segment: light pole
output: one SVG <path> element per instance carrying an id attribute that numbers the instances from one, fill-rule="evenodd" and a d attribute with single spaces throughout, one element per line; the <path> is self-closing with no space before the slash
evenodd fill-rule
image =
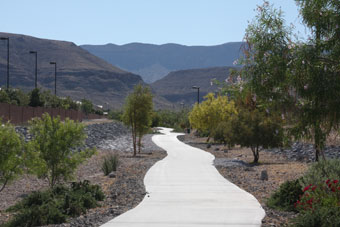
<path id="1" fill-rule="evenodd" d="M 7 89 L 9 89 L 9 37 L 0 37 L 0 40 L 7 40 Z"/>
<path id="2" fill-rule="evenodd" d="M 55 65 L 55 97 L 57 93 L 57 63 L 55 62 L 50 62 L 50 64 Z"/>
<path id="3" fill-rule="evenodd" d="M 197 102 L 199 105 L 199 93 L 200 87 L 196 86 L 192 86 L 192 89 L 197 89 L 198 93 L 197 91 Z"/>
<path id="4" fill-rule="evenodd" d="M 37 51 L 29 51 L 30 54 L 35 54 L 35 88 L 37 88 Z"/>

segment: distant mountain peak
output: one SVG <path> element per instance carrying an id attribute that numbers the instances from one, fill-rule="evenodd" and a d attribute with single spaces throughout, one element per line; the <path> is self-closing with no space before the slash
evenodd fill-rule
<path id="1" fill-rule="evenodd" d="M 198 68 L 233 66 L 234 61 L 239 58 L 243 42 L 233 42 L 210 46 L 188 46 L 172 43 L 158 45 L 154 44 L 140 43 L 136 42 L 122 45 L 111 44 L 101 45 L 83 45 L 82 48 L 114 65 L 116 65 L 125 70 L 141 75 L 144 81 L 151 83 L 162 78 L 172 71 L 187 69 Z"/>

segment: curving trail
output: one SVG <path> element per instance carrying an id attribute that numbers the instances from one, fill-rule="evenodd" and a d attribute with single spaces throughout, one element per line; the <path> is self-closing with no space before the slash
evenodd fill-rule
<path id="1" fill-rule="evenodd" d="M 178 133 L 171 133 L 171 129 L 165 128 L 161 128 L 162 135 L 155 135 L 152 139 L 157 145 L 167 151 L 168 155 L 166 158 L 156 163 L 147 173 L 144 180 L 145 186 L 148 193 L 140 204 L 133 209 L 115 218 L 102 226 L 107 227 L 186 227 L 200 226 L 205 227 L 230 226 L 261 226 L 261 220 L 266 214 L 255 197 L 239 188 L 225 179 L 217 170 L 213 165 L 214 156 L 209 153 L 182 143 L 177 139 Z"/>

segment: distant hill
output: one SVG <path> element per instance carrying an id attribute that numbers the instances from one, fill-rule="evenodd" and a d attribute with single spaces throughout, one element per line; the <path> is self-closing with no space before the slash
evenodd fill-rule
<path id="1" fill-rule="evenodd" d="M 243 42 L 235 42 L 212 46 L 187 46 L 175 44 L 154 45 L 150 44 L 134 43 L 123 45 L 108 44 L 106 45 L 82 45 L 81 47 L 93 54 L 116 66 L 142 76 L 143 80 L 148 83 L 151 83 L 162 78 L 167 75 L 170 71 L 174 71 L 188 69 L 224 66 L 232 66 L 234 61 L 240 56 L 240 49 Z"/>
<path id="2" fill-rule="evenodd" d="M 34 87 L 34 80 L 35 58 L 29 51 L 38 51 L 38 86 L 44 89 L 50 89 L 54 92 L 54 66 L 50 64 L 51 60 L 57 62 L 57 92 L 59 96 L 70 96 L 75 99 L 79 99 L 86 98 L 92 100 L 95 104 L 106 105 L 107 102 L 110 107 L 120 107 L 123 103 L 126 96 L 133 88 L 137 83 L 144 83 L 140 76 L 122 70 L 91 54 L 87 51 L 70 42 L 41 39 L 23 35 L 0 33 L 0 37 L 10 37 L 10 86 L 16 88 L 22 88 L 27 91 Z M 7 45 L 6 41 L 0 41 L 0 86 L 6 86 L 7 60 Z"/>
<path id="3" fill-rule="evenodd" d="M 213 68 L 195 69 L 175 71 L 170 73 L 165 77 L 151 84 L 151 86 L 157 95 L 163 97 L 170 102 L 177 104 L 177 107 L 180 103 L 184 103 L 186 105 L 190 105 L 194 104 L 197 100 L 197 90 L 192 89 L 192 86 L 200 86 L 200 101 L 202 101 L 204 96 L 209 92 L 214 92 L 218 91 L 218 87 L 214 84 L 210 83 L 215 79 L 222 82 L 229 78 L 229 73 L 230 69 L 235 67 L 211 67 Z"/>

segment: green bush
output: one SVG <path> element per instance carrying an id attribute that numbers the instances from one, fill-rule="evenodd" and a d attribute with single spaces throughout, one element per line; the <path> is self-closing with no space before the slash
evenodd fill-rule
<path id="1" fill-rule="evenodd" d="M 319 160 L 321 161 L 315 163 L 309 168 L 307 172 L 301 180 L 301 184 L 305 187 L 310 184 L 321 186 L 323 186 L 325 181 L 329 179 L 340 179 L 340 159 L 333 159 L 329 160 Z"/>
<path id="2" fill-rule="evenodd" d="M 104 158 L 104 160 L 102 164 L 102 170 L 105 176 L 112 172 L 112 171 L 116 171 L 118 167 L 119 163 L 119 156 L 116 154 L 110 154 Z"/>
<path id="3" fill-rule="evenodd" d="M 83 145 L 85 141 L 86 135 L 83 124 L 82 124 L 66 118 L 64 122 L 61 121 L 59 117 L 51 118 L 48 114 L 44 114 L 41 119 L 37 118 L 33 119 L 30 123 L 30 132 L 33 136 L 33 140 L 29 142 L 29 146 L 32 151 L 33 160 L 31 167 L 32 172 L 41 178 L 45 178 L 48 180 L 50 187 L 52 187 L 63 180 L 65 181 L 73 179 L 75 171 L 79 165 L 94 154 L 94 150 L 84 149 L 86 150 L 73 151 L 75 150 Z"/>
<path id="4" fill-rule="evenodd" d="M 104 195 L 99 186 L 90 184 L 88 180 L 82 182 L 72 183 L 70 187 L 67 187 L 59 185 L 52 189 L 40 192 L 34 192 L 24 199 L 8 209 L 7 211 L 16 213 L 13 219 L 5 225 L 9 227 L 14 226 L 36 226 L 52 224 L 58 224 L 66 222 L 68 217 L 75 217 L 86 212 L 86 210 L 99 206 L 98 201 L 104 200 Z"/>
<path id="5" fill-rule="evenodd" d="M 22 139 L 16 132 L 13 126 L 9 123 L 3 124 L 0 117 L 0 192 L 5 188 L 7 184 L 8 184 L 22 174 L 25 160 L 25 154 L 24 149 L 25 147 Z"/>
<path id="6" fill-rule="evenodd" d="M 295 226 L 340 226 L 340 186 L 339 182 L 340 176 L 340 160 L 334 159 L 335 160 L 320 161 L 312 165 L 300 182 L 304 187 L 303 191 L 304 193 L 296 203 L 296 208 L 300 214 L 293 222 Z"/>
<path id="7" fill-rule="evenodd" d="M 299 179 L 291 181 L 287 181 L 282 184 L 277 191 L 273 193 L 266 203 L 268 207 L 281 210 L 288 211 L 297 211 L 294 205 L 300 198 L 303 194 L 302 187 L 299 182 Z"/>

